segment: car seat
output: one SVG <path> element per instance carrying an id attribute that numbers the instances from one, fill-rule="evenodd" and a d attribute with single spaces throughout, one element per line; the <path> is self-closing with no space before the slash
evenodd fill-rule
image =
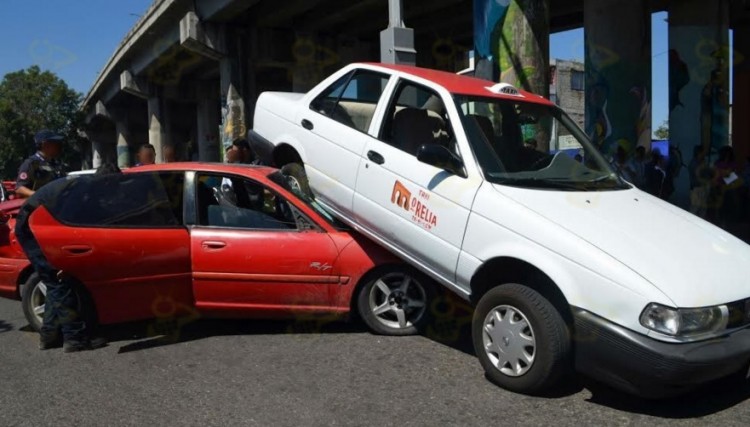
<path id="1" fill-rule="evenodd" d="M 211 225 L 209 222 L 209 206 L 216 205 L 220 205 L 216 198 L 213 190 L 209 185 L 204 182 L 199 180 L 197 184 L 196 198 L 198 209 L 198 221 L 200 225 Z"/>
<path id="2" fill-rule="evenodd" d="M 416 108 L 404 108 L 394 115 L 392 130 L 392 142 L 398 148 L 412 155 L 416 155 L 420 147 L 424 144 L 428 144 L 435 143 L 435 137 L 438 125 L 434 119 L 428 116 L 428 111 Z"/>

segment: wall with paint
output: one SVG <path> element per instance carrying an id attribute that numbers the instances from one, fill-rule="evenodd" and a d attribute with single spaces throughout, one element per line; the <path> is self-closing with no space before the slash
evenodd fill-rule
<path id="1" fill-rule="evenodd" d="M 612 155 L 618 146 L 622 146 L 630 155 L 637 146 L 644 146 L 648 151 L 651 141 L 651 24 L 650 15 L 644 1 L 616 0 L 586 2 L 585 18 L 586 110 L 586 133 L 605 155 Z"/>

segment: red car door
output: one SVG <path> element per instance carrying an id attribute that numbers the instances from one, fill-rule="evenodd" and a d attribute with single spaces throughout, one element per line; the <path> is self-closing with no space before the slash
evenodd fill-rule
<path id="1" fill-rule="evenodd" d="M 202 174 L 196 178 L 197 223 L 190 231 L 193 277 L 193 288 L 197 306 L 203 311 L 240 314 L 287 315 L 293 312 L 327 312 L 334 302 L 332 296 L 340 281 L 335 262 L 339 252 L 331 237 L 325 232 L 314 229 L 300 230 L 294 213 L 294 206 L 266 186 L 250 179 L 240 177 Z"/>
<path id="2" fill-rule="evenodd" d="M 89 291 L 95 303 L 100 322 L 109 323 L 168 316 L 193 309 L 189 251 L 190 237 L 188 230 L 182 223 L 182 200 L 184 173 L 129 173 L 112 176 L 85 178 L 68 194 L 65 206 L 51 207 L 52 213 L 44 208 L 37 209 L 30 218 L 30 226 L 50 263 L 83 283 Z"/>

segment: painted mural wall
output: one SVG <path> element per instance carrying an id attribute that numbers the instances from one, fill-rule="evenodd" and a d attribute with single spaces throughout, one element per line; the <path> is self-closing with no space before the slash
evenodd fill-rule
<path id="1" fill-rule="evenodd" d="M 475 50 L 475 57 L 477 61 L 477 76 L 507 83 L 528 91 L 549 97 L 549 0 L 474 0 Z M 549 149 L 550 123 L 542 123 L 535 127 L 529 127 L 523 137 L 533 139 L 541 150 Z"/>
<path id="2" fill-rule="evenodd" d="M 549 87 L 547 71 L 549 62 L 549 5 L 547 0 L 474 0 L 475 48 L 475 54 L 478 59 L 489 61 L 496 67 L 492 77 L 499 77 L 499 80 L 548 97 Z"/>
<path id="3" fill-rule="evenodd" d="M 729 60 L 728 31 L 726 27 L 672 24 L 670 28 L 669 72 L 670 144 L 680 149 L 685 165 L 693 158 L 693 151 L 696 146 L 701 146 L 707 154 L 706 164 L 711 165 L 717 160 L 719 148 L 729 145 Z M 677 177 L 675 184 L 682 205 L 698 205 L 710 207 L 720 203 L 720 199 L 709 201 L 704 194 L 704 200 L 687 200 L 691 193 L 688 170 L 684 170 Z"/>
<path id="4" fill-rule="evenodd" d="M 729 122 L 729 93 L 728 45 L 716 39 L 717 29 L 710 27 L 688 26 L 672 26 L 670 30 L 669 71 L 670 88 L 669 93 L 670 123 L 670 136 L 672 143 L 678 145 L 684 153 L 691 153 L 694 146 L 700 145 L 714 153 L 721 147 L 728 144 Z"/>
<path id="5" fill-rule="evenodd" d="M 649 151 L 651 144 L 651 41 L 650 16 L 643 3 L 621 0 L 607 0 L 607 1 L 588 4 L 585 13 L 586 26 L 585 33 L 585 60 L 586 110 L 585 129 L 589 137 L 605 155 L 613 155 L 619 146 L 630 156 L 639 145 Z M 628 37 L 621 36 L 628 33 Z"/>

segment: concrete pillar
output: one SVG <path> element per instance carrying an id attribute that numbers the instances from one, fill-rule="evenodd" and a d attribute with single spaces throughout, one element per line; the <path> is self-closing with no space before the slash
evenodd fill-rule
<path id="1" fill-rule="evenodd" d="M 121 168 L 126 168 L 131 166 L 130 151 L 130 142 L 131 140 L 128 121 L 125 119 L 115 120 L 116 137 L 117 137 L 116 147 L 117 165 Z"/>
<path id="2" fill-rule="evenodd" d="M 708 162 L 715 162 L 717 149 L 728 144 L 728 99 L 729 69 L 728 24 L 729 20 L 728 1 L 720 0 L 709 2 L 701 0 L 685 0 L 678 2 L 670 2 L 669 15 L 669 54 L 670 144 L 679 148 L 683 155 L 683 163 L 689 163 L 694 147 L 698 145 L 711 149 Z M 689 179 L 687 171 L 682 171 L 675 181 L 677 203 L 684 206 L 688 205 Z"/>
<path id="3" fill-rule="evenodd" d="M 547 97 L 549 93 L 549 0 L 509 0 L 505 1 L 487 0 L 474 0 L 475 52 L 475 75 L 480 78 L 508 83 L 525 90 Z M 529 134 L 524 137 L 537 139 L 539 148 L 543 150 L 549 149 L 549 137 L 539 137 L 540 133 L 549 136 L 551 129 L 546 128 L 549 124 L 540 124 L 538 129 L 528 129 Z"/>
<path id="4" fill-rule="evenodd" d="M 549 0 L 509 0 L 500 2 L 495 0 L 474 0 L 474 17 L 475 73 L 478 77 L 491 80 L 499 80 L 544 96 L 549 95 Z"/>
<path id="5" fill-rule="evenodd" d="M 148 133 L 149 139 L 149 143 L 155 147 L 156 157 L 157 161 L 161 161 L 162 157 L 162 146 L 169 143 L 169 135 L 167 131 L 167 124 L 166 103 L 159 93 L 154 93 L 148 100 L 148 123 L 149 129 Z"/>
<path id="6" fill-rule="evenodd" d="M 584 0 L 585 71 L 586 98 L 585 107 L 585 130 L 591 139 L 605 155 L 613 156 L 618 145 L 622 146 L 630 155 L 638 145 L 650 149 L 651 137 L 651 20 L 648 0 Z"/>
<path id="7" fill-rule="evenodd" d="M 500 81 L 508 83 L 528 91 L 548 97 L 549 93 L 549 0 L 512 0 L 509 4 L 498 45 L 498 56 L 500 75 Z"/>
<path id="8" fill-rule="evenodd" d="M 745 119 L 750 116 L 750 26 L 734 27 L 734 38 L 733 99 L 731 115 L 731 142 L 735 151 L 736 158 L 742 167 L 747 164 L 747 159 L 750 154 L 750 122 Z"/>
<path id="9" fill-rule="evenodd" d="M 228 54 L 219 61 L 221 101 L 221 142 L 224 147 L 231 145 L 233 139 L 246 137 L 248 125 L 247 114 L 251 113 L 246 108 L 245 97 L 245 78 L 246 67 L 244 62 L 247 58 L 244 51 L 245 43 L 244 34 L 235 31 L 225 30 L 226 50 Z"/>
<path id="10" fill-rule="evenodd" d="M 221 119 L 220 103 L 218 92 L 218 85 L 214 82 L 201 82 L 197 88 L 198 93 L 197 114 L 197 130 L 198 160 L 214 162 L 221 160 L 221 155 L 223 151 L 220 142 L 220 137 L 219 133 L 221 126 Z"/>
<path id="11" fill-rule="evenodd" d="M 103 161 L 103 142 L 96 140 L 92 140 L 92 169 L 96 169 L 100 167 Z"/>

